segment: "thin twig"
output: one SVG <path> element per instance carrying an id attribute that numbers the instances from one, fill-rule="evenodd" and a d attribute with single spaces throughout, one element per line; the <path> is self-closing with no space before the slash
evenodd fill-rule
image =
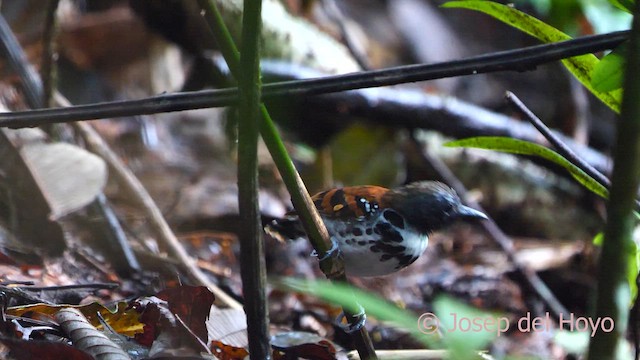
<path id="1" fill-rule="evenodd" d="M 192 341 L 196 343 L 200 347 L 202 352 L 207 354 L 211 354 L 212 353 L 210 349 L 205 342 L 207 340 L 200 339 L 200 337 L 184 322 L 178 314 L 173 314 L 178 323 L 180 323 L 180 324 L 187 333 L 192 336 Z M 99 311 L 98 314 L 100 314 Z"/>
<path id="2" fill-rule="evenodd" d="M 442 360 L 451 359 L 452 355 L 450 350 L 420 349 L 414 350 L 378 350 L 376 353 L 380 360 Z M 486 351 L 478 351 L 477 356 L 473 359 L 484 360 L 494 360 L 495 358 Z M 350 360 L 361 360 L 357 353 L 349 352 L 346 357 Z"/>
<path id="3" fill-rule="evenodd" d="M 603 174 L 573 151 L 570 146 L 543 123 L 516 95 L 509 91 L 507 91 L 505 97 L 509 101 L 522 113 L 525 117 L 558 151 L 558 152 L 570 162 L 582 170 L 607 189 L 610 190 L 611 186 L 610 180 Z M 636 209 L 640 209 L 640 200 L 636 199 Z"/>
<path id="4" fill-rule="evenodd" d="M 31 286 L 17 287 L 24 291 L 34 291 L 41 292 L 50 291 L 73 290 L 82 289 L 101 290 L 106 289 L 110 290 L 118 288 L 121 285 L 117 283 L 90 283 L 86 284 L 73 284 L 69 285 L 47 286 Z"/>
<path id="5" fill-rule="evenodd" d="M 356 89 L 394 85 L 409 82 L 425 81 L 451 77 L 512 70 L 521 71 L 534 68 L 538 65 L 570 57 L 614 48 L 628 38 L 628 32 L 617 32 L 608 34 L 589 36 L 558 43 L 540 45 L 514 50 L 488 54 L 455 61 L 424 65 L 411 65 L 372 71 L 324 77 L 315 79 L 265 84 L 262 90 L 262 100 L 278 97 L 317 95 Z M 227 106 L 237 104 L 237 88 L 167 94 L 136 100 L 120 101 L 78 106 L 70 109 L 50 109 L 0 114 L 0 127 L 31 127 L 46 124 L 128 116 Z"/>
<path id="6" fill-rule="evenodd" d="M 48 107 L 53 107 L 53 92 L 55 88 L 55 80 L 57 73 L 56 65 L 57 55 L 56 43 L 57 27 L 56 14 L 60 0 L 49 0 L 47 6 L 43 34 L 43 47 L 41 73 L 41 77 L 43 85 L 43 95 L 42 104 Z"/>
<path id="7" fill-rule="evenodd" d="M 10 280 L 8 279 L 4 281 L 0 281 L 0 286 L 21 285 L 33 285 L 35 282 L 31 280 Z"/>
<path id="8" fill-rule="evenodd" d="M 43 88 L 38 74 L 29 63 L 26 56 L 5 18 L 0 13 L 0 54 L 3 59 L 7 59 L 7 62 L 14 72 L 18 75 L 21 80 L 21 86 L 24 92 L 27 103 L 33 109 L 37 109 L 43 107 Z"/>
<path id="9" fill-rule="evenodd" d="M 349 29 L 348 23 L 350 20 L 346 18 L 335 0 L 323 0 L 322 3 L 326 12 L 338 26 L 343 40 L 350 53 L 356 61 L 363 71 L 371 69 L 371 65 L 365 50 L 360 42 L 356 39 L 354 37 L 352 33 Z"/>
<path id="10" fill-rule="evenodd" d="M 121 187 L 138 206 L 143 211 L 147 213 L 145 218 L 157 237 L 157 241 L 164 245 L 170 256 L 174 257 L 179 261 L 181 266 L 193 281 L 209 288 L 216 297 L 216 304 L 233 308 L 242 309 L 241 305 L 214 284 L 201 272 L 172 231 L 154 201 L 140 181 L 109 147 L 106 143 L 90 124 L 79 122 L 73 125 L 85 142 L 90 150 L 100 156 L 108 165 L 111 173 Z M 70 104 L 61 94 L 55 93 L 54 100 L 61 106 L 69 106 Z"/>
<path id="11" fill-rule="evenodd" d="M 569 314 L 567 310 L 557 299 L 546 285 L 535 272 L 529 269 L 518 260 L 512 240 L 502 231 L 492 219 L 488 221 L 482 221 L 480 224 L 486 232 L 500 247 L 505 253 L 518 272 L 522 275 L 528 284 L 538 295 L 551 311 L 555 318 Z M 467 205 L 481 211 L 486 214 L 480 205 L 469 197 L 466 188 L 450 169 L 440 159 L 430 156 L 423 151 L 418 141 L 412 135 L 411 139 L 412 145 L 418 149 L 418 153 L 422 155 L 424 162 L 433 169 L 441 176 L 441 180 L 453 188 Z"/>
<path id="12" fill-rule="evenodd" d="M 60 331 L 59 326 L 53 323 L 49 320 L 41 320 L 25 317 L 3 314 L 6 318 L 2 320 L 5 321 L 9 320 L 18 322 L 22 325 L 31 327 L 36 326 L 49 326 L 55 330 L 57 329 L 59 335 Z"/>
<path id="13" fill-rule="evenodd" d="M 610 180 L 600 172 L 588 163 L 584 161 L 540 120 L 514 93 L 507 91 L 505 95 L 505 98 L 512 103 L 541 134 L 557 149 L 559 153 L 573 164 L 580 168 L 599 183 L 608 189 L 610 188 L 611 184 Z"/>
<path id="14" fill-rule="evenodd" d="M 49 305 L 53 305 L 53 303 L 47 300 L 38 297 L 24 290 L 24 288 L 14 287 L 0 286 L 0 293 L 4 294 L 5 296 L 10 297 L 18 298 L 22 300 L 21 302 L 25 302 L 31 304 L 43 303 Z"/>
<path id="15" fill-rule="evenodd" d="M 93 202 L 91 208 L 99 213 L 101 220 L 101 225 L 107 228 L 106 234 L 109 244 L 107 245 L 111 253 L 115 254 L 112 258 L 113 265 L 117 273 L 122 276 L 130 277 L 141 272 L 142 268 L 133 251 L 123 228 L 115 212 L 109 203 L 104 193 L 100 193 Z"/>

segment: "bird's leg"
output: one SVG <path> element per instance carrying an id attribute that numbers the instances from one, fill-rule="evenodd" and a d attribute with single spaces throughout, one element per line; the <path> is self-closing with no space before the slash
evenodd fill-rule
<path id="1" fill-rule="evenodd" d="M 311 255 L 317 257 L 319 261 L 321 269 L 328 279 L 339 279 L 343 277 L 345 273 L 344 264 L 342 260 L 343 254 L 340 249 L 337 241 L 333 238 L 331 238 L 332 245 L 330 249 L 326 251 L 324 255 L 320 257 L 316 251 L 314 250 Z"/>
<path id="2" fill-rule="evenodd" d="M 318 257 L 318 261 L 322 262 L 330 258 L 336 258 L 340 256 L 341 252 L 338 244 L 336 240 L 332 238 L 331 240 L 332 246 L 322 257 L 319 256 L 316 250 L 313 250 L 311 256 Z"/>
<path id="3" fill-rule="evenodd" d="M 354 322 L 349 322 L 347 318 L 348 324 L 342 324 L 342 319 L 348 316 L 343 312 L 336 318 L 336 322 L 339 327 L 348 334 L 350 334 L 358 331 L 365 325 L 366 319 L 366 314 L 364 308 L 359 304 L 357 304 L 359 308 L 358 312 L 355 314 L 349 315 L 357 320 Z"/>
<path id="4" fill-rule="evenodd" d="M 349 314 L 349 316 L 343 312 L 337 317 L 336 322 L 337 326 L 347 333 L 350 334 L 359 331 L 364 325 L 366 321 L 366 314 L 364 309 L 360 304 L 356 304 L 359 308 L 357 314 Z M 318 257 L 321 264 L 326 260 L 330 259 L 335 260 L 340 258 L 343 256 L 338 243 L 333 237 L 331 238 L 332 246 L 322 257 L 319 257 L 316 251 L 313 251 L 312 256 Z M 344 278 L 344 268 L 342 267 L 339 269 L 333 269 L 329 273 L 325 273 L 329 279 L 337 279 Z M 346 317 L 347 324 L 343 325 L 341 320 Z M 349 317 L 356 320 L 354 321 L 349 321 Z M 342 264 L 341 260 L 339 264 Z"/>

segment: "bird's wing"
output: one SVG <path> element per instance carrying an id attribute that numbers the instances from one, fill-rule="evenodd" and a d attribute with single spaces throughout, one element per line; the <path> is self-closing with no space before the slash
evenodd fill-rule
<path id="1" fill-rule="evenodd" d="M 389 189 L 377 186 L 353 186 L 328 190 L 317 194 L 312 197 L 315 206 L 322 215 L 331 218 L 360 218 L 368 216 L 376 212 L 385 204 L 381 204 L 382 197 Z"/>

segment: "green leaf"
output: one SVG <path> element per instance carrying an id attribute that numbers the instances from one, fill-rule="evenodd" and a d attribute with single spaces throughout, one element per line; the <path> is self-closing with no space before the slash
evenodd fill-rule
<path id="1" fill-rule="evenodd" d="M 604 240 L 604 235 L 602 232 L 598 232 L 594 237 L 592 241 L 592 243 L 596 246 L 602 246 L 602 244 Z"/>
<path id="2" fill-rule="evenodd" d="M 556 344 L 560 346 L 566 351 L 571 354 L 575 354 L 580 355 L 585 354 L 587 350 L 589 342 L 589 333 L 576 331 L 561 330 L 556 332 L 554 336 L 553 340 Z"/>
<path id="3" fill-rule="evenodd" d="M 530 142 L 503 137 L 475 137 L 466 139 L 448 142 L 444 146 L 453 147 L 458 147 L 475 148 L 505 152 L 517 154 L 538 156 L 553 162 L 563 167 L 581 184 L 594 193 L 604 198 L 608 198 L 608 190 L 579 168 L 554 151 L 542 146 Z"/>
<path id="4" fill-rule="evenodd" d="M 290 278 L 281 278 L 271 282 L 275 286 L 289 290 L 313 295 L 332 303 L 338 304 L 354 312 L 359 310 L 358 304 L 365 308 L 367 314 L 379 320 L 395 324 L 407 331 L 431 348 L 442 348 L 438 333 L 438 329 L 443 337 L 444 343 L 449 351 L 448 358 L 453 360 L 474 359 L 478 358 L 478 350 L 486 347 L 489 342 L 509 330 L 510 324 L 509 319 L 499 314 L 484 312 L 447 297 L 437 297 L 434 302 L 435 313 L 425 313 L 418 315 L 406 310 L 401 309 L 376 295 L 345 284 Z"/>
<path id="5" fill-rule="evenodd" d="M 456 360 L 459 359 L 463 360 L 476 358 L 478 349 L 484 349 L 493 340 L 498 336 L 502 335 L 508 330 L 511 325 L 509 319 L 498 314 L 484 312 L 463 303 L 452 298 L 444 296 L 441 296 L 435 299 L 433 306 L 439 322 L 441 331 L 446 334 L 444 341 L 450 352 L 447 358 Z"/>
<path id="6" fill-rule="evenodd" d="M 594 89 L 605 92 L 622 88 L 622 84 L 624 73 L 626 55 L 626 46 L 622 45 L 601 59 L 594 69 L 591 75 L 591 83 Z"/>
<path id="7" fill-rule="evenodd" d="M 543 42 L 548 43 L 570 40 L 570 36 L 555 28 L 533 17 L 515 9 L 512 7 L 488 1 L 474 0 L 476 1 L 450 1 L 441 6 L 448 8 L 463 8 L 482 12 L 491 16 L 536 38 Z M 561 60 L 566 68 L 588 89 L 597 97 L 613 110 L 618 113 L 620 112 L 621 98 L 622 92 L 618 90 L 607 92 L 598 91 L 591 84 L 591 74 L 593 70 L 599 62 L 598 58 L 592 54 L 588 54 Z"/>
<path id="8" fill-rule="evenodd" d="M 593 28 L 595 33 L 599 33 L 599 34 L 629 29 L 633 16 L 625 10 L 617 6 L 612 6 L 609 1 L 601 0 L 580 0 L 582 11 L 582 13 L 588 22 Z M 573 19 L 573 23 L 576 24 L 576 18 L 574 15 Z"/>
<path id="9" fill-rule="evenodd" d="M 618 8 L 629 13 L 632 13 L 634 8 L 635 0 L 609 0 L 609 2 Z"/>
<path id="10" fill-rule="evenodd" d="M 489 15 L 538 39 L 546 43 L 565 41 L 573 39 L 570 36 L 547 24 L 529 15 L 517 10 L 511 6 L 504 5 L 490 1 L 472 0 L 468 1 L 451 1 L 441 5 L 445 8 L 461 8 L 479 11 Z"/>
<path id="11" fill-rule="evenodd" d="M 421 341 L 430 348 L 438 347 L 437 340 L 434 333 L 430 333 L 432 336 L 422 331 L 423 329 L 419 327 L 419 320 L 417 315 L 402 309 L 375 295 L 344 284 L 334 283 L 327 281 L 313 281 L 291 278 L 282 278 L 272 282 L 274 286 L 283 288 L 292 291 L 300 292 L 316 296 L 326 301 L 340 305 L 352 312 L 356 313 L 359 309 L 358 304 L 365 308 L 367 315 L 371 315 L 380 320 L 392 323 L 408 331 L 417 339 Z"/>
<path id="12" fill-rule="evenodd" d="M 628 255 L 627 279 L 630 290 L 630 295 L 629 304 L 633 305 L 638 293 L 637 279 L 638 275 L 638 271 L 640 267 L 640 252 L 635 242 L 631 241 L 632 243 L 632 249 Z"/>

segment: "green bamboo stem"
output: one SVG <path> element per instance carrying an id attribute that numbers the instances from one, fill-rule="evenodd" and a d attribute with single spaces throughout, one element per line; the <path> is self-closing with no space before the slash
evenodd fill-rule
<path id="1" fill-rule="evenodd" d="M 618 124 L 616 147 L 614 151 L 614 166 L 611 178 L 612 184 L 607 211 L 607 222 L 604 232 L 604 239 L 599 266 L 596 300 L 595 319 L 610 317 L 615 325 L 613 331 L 598 330 L 589 347 L 589 359 L 617 359 L 616 353 L 625 338 L 628 320 L 630 293 L 627 281 L 628 255 L 632 248 L 632 232 L 635 221 L 633 214 L 635 196 L 640 182 L 640 84 L 637 80 L 640 74 L 640 2 L 637 2 L 634 14 L 626 70 L 620 120 Z"/>
<path id="2" fill-rule="evenodd" d="M 291 196 L 292 203 L 300 218 L 311 243 L 318 254 L 323 257 L 329 249 L 330 238 L 324 224 L 316 210 L 305 186 L 290 158 L 266 107 L 263 103 L 260 108 L 262 120 L 260 124 L 260 133 L 278 169 Z M 217 8 L 212 0 L 198 0 L 200 6 L 204 11 L 204 16 L 232 73 L 234 77 L 238 78 L 239 53 L 227 28 Z M 353 334 L 356 347 L 362 359 L 377 359 L 372 343 L 366 328 L 363 328 Z M 321 270 L 334 280 L 347 282 L 342 261 L 335 261 L 329 257 L 320 263 Z M 353 323 L 358 319 L 346 313 L 348 321 Z"/>
<path id="3" fill-rule="evenodd" d="M 247 333 L 249 340 L 249 351 L 253 359 L 269 359 L 271 354 L 269 341 L 268 312 L 266 293 L 266 270 L 258 196 L 258 175 L 257 152 L 258 144 L 261 88 L 259 59 L 262 0 L 244 0 L 242 42 L 242 50 L 239 62 L 238 84 L 239 88 L 239 110 L 240 116 L 238 134 L 238 167 L 239 213 L 242 225 L 239 234 L 241 254 L 240 266 L 244 299 L 244 308 L 247 318 Z"/>
<path id="4" fill-rule="evenodd" d="M 315 208 L 306 188 L 290 158 L 274 124 L 265 106 L 261 104 L 260 111 L 262 118 L 260 129 L 263 139 L 275 163 L 292 198 L 292 202 L 304 225 L 314 249 L 322 256 L 329 250 L 329 236 L 325 226 Z M 226 26 L 222 20 L 222 17 L 214 4 L 209 0 L 198 0 L 201 8 L 205 9 L 205 19 L 208 23 L 233 76 L 239 77 L 238 66 L 240 55 Z M 310 222 L 314 224 L 309 226 Z"/>

